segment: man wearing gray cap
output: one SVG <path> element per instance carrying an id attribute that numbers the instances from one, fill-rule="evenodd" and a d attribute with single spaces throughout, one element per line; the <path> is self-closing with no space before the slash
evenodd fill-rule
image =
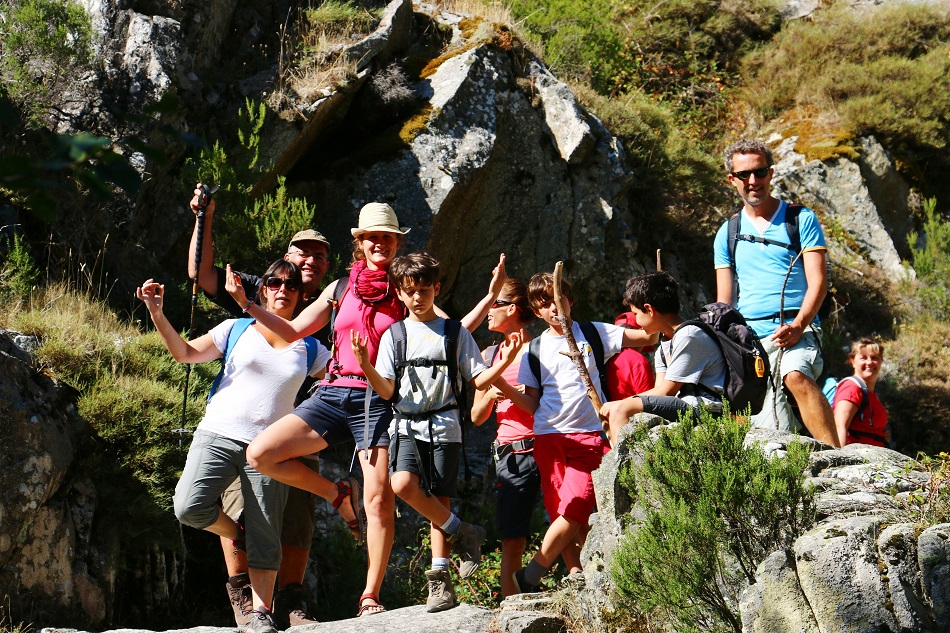
<path id="1" fill-rule="evenodd" d="M 280 629 L 316 622 L 308 616 L 302 585 L 309 559 L 310 545 L 315 526 L 314 519 L 316 496 L 296 488 L 290 488 L 284 513 L 281 541 L 282 556 L 273 608 L 274 620 Z M 300 268 L 302 280 L 300 309 L 319 297 L 320 284 L 329 268 L 329 243 L 321 233 L 310 228 L 295 233 L 283 258 Z M 225 291 L 225 270 L 214 265 L 212 233 L 215 202 L 212 198 L 205 208 L 205 217 L 201 239 L 202 249 L 198 285 L 212 301 L 237 318 L 246 316 L 231 296 Z M 229 576 L 226 586 L 238 628 L 249 621 L 252 608 L 245 552 L 236 550 L 230 540 L 222 539 L 222 547 Z M 222 496 L 223 510 L 234 520 L 244 509 L 239 479 Z M 262 280 L 259 276 L 238 272 L 248 296 L 256 297 Z M 198 237 L 197 221 L 189 248 L 188 273 L 193 280 L 195 273 L 194 262 Z M 201 210 L 199 182 L 189 206 L 196 215 Z M 305 398 L 313 381 L 307 380 L 297 399 Z M 307 459 L 303 462 L 317 471 L 319 462 L 314 459 Z"/>

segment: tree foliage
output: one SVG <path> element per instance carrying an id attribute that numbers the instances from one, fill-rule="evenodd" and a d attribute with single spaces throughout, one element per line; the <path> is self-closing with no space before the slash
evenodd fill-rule
<path id="1" fill-rule="evenodd" d="M 924 204 L 923 240 L 918 246 L 919 236 L 915 231 L 908 234 L 908 241 L 912 246 L 913 264 L 918 276 L 917 296 L 923 309 L 931 316 L 940 320 L 950 320 L 950 225 L 937 210 L 935 199 L 927 199 Z"/>
<path id="2" fill-rule="evenodd" d="M 647 515 L 625 535 L 613 560 L 612 575 L 621 599 L 638 614 L 660 613 L 675 622 L 679 631 L 741 630 L 737 604 L 739 590 L 753 580 L 756 566 L 768 553 L 788 546 L 814 522 L 813 494 L 803 484 L 809 451 L 805 444 L 791 443 L 785 456 L 767 458 L 759 447 L 743 444 L 749 427 L 726 411 L 720 418 L 705 411 L 699 424 L 684 422 L 666 429 L 644 450 L 642 463 L 622 470 L 620 482 Z M 645 441 L 645 430 L 637 440 Z"/>
<path id="3" fill-rule="evenodd" d="M 92 24 L 82 5 L 74 0 L 8 0 L 6 8 L 0 10 L 0 81 L 10 97 L 27 111 L 32 122 L 39 123 L 47 112 L 52 95 L 62 92 L 92 60 Z"/>

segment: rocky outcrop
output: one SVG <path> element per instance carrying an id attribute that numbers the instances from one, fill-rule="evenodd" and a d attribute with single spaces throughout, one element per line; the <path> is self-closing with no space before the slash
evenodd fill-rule
<path id="1" fill-rule="evenodd" d="M 553 268 L 554 261 L 565 260 L 572 280 L 593 297 L 604 297 L 595 307 L 612 315 L 621 284 L 632 272 L 629 246 L 634 240 L 624 194 L 628 179 L 619 142 L 592 116 L 580 108 L 567 86 L 553 77 L 541 63 L 486 23 L 476 28 L 453 28 L 451 38 L 418 79 L 407 79 L 414 98 L 398 121 L 387 120 L 378 130 L 366 130 L 365 103 L 381 101 L 372 82 L 365 83 L 348 107 L 315 132 L 308 122 L 298 124 L 310 136 L 305 154 L 297 142 L 287 148 L 295 153 L 292 161 L 278 155 L 276 162 L 287 174 L 290 188 L 318 206 L 315 224 L 335 244 L 346 244 L 360 205 L 373 200 L 384 200 L 395 208 L 402 223 L 413 228 L 406 240 L 409 250 L 427 249 L 443 262 L 442 298 L 453 312 L 463 310 L 478 298 L 500 251 L 508 254 L 510 268 L 519 276 Z M 463 19 L 419 4 L 414 24 L 459 25 Z M 334 108 L 331 97 L 313 109 L 310 120 L 321 116 L 321 108 Z M 411 40 L 397 34 L 398 20 L 390 20 L 389 37 Z M 395 1 L 387 11 L 395 15 L 409 2 Z M 381 137 L 392 139 L 388 149 L 380 151 Z"/>
<path id="2" fill-rule="evenodd" d="M 775 149 L 775 169 L 774 188 L 777 196 L 802 203 L 818 213 L 828 237 L 832 259 L 850 265 L 872 265 L 881 268 L 891 279 L 915 278 L 914 270 L 901 262 L 910 255 L 905 235 L 913 226 L 909 205 L 910 188 L 897 172 L 893 159 L 873 137 L 861 138 L 858 145 L 858 157 L 855 161 L 842 157 L 825 161 L 809 160 L 795 151 L 797 136 L 790 136 L 779 143 Z"/>
<path id="3" fill-rule="evenodd" d="M 754 582 L 743 589 L 739 607 L 745 633 L 856 631 L 947 631 L 950 618 L 946 596 L 950 588 L 950 524 L 937 524 L 922 530 L 913 520 L 915 509 L 909 495 L 924 488 L 930 476 L 914 468 L 912 459 L 894 451 L 858 444 L 836 450 L 809 439 L 762 429 L 751 429 L 745 442 L 759 445 L 767 455 L 782 455 L 790 442 L 808 442 L 813 449 L 806 483 L 817 490 L 817 523 L 797 539 L 789 550 L 772 552 L 757 568 Z M 617 479 L 618 470 L 631 461 L 641 459 L 648 447 L 630 441 L 631 423 L 621 434 L 621 440 L 594 474 L 598 508 L 582 555 L 585 581 L 581 587 L 561 589 L 562 598 L 549 601 L 548 609 L 564 611 L 555 605 L 568 601 L 577 617 L 597 628 L 606 628 L 604 616 L 617 611 L 610 574 L 613 551 L 623 535 L 622 518 L 641 514 Z M 640 415 L 638 423 L 653 427 L 663 422 L 658 418 Z"/>

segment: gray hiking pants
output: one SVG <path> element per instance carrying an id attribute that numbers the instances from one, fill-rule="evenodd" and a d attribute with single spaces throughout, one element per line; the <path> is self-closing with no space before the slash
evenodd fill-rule
<path id="1" fill-rule="evenodd" d="M 261 474 L 247 465 L 245 452 L 248 445 L 207 431 L 197 430 L 194 435 L 181 478 L 176 487 L 174 498 L 175 515 L 182 524 L 203 530 L 216 522 L 220 509 L 217 503 L 222 494 L 236 478 L 240 478 L 245 502 L 244 513 L 248 566 L 255 569 L 275 571 L 279 569 L 281 554 L 280 536 L 282 515 L 288 492 L 288 486 Z"/>

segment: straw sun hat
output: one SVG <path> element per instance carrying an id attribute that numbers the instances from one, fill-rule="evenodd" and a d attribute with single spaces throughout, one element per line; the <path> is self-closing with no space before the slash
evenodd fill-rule
<path id="1" fill-rule="evenodd" d="M 359 215 L 358 226 L 351 229 L 351 234 L 355 237 L 367 232 L 390 232 L 405 235 L 411 229 L 407 227 L 400 227 L 395 213 L 391 206 L 385 203 L 371 202 L 362 207 Z"/>

